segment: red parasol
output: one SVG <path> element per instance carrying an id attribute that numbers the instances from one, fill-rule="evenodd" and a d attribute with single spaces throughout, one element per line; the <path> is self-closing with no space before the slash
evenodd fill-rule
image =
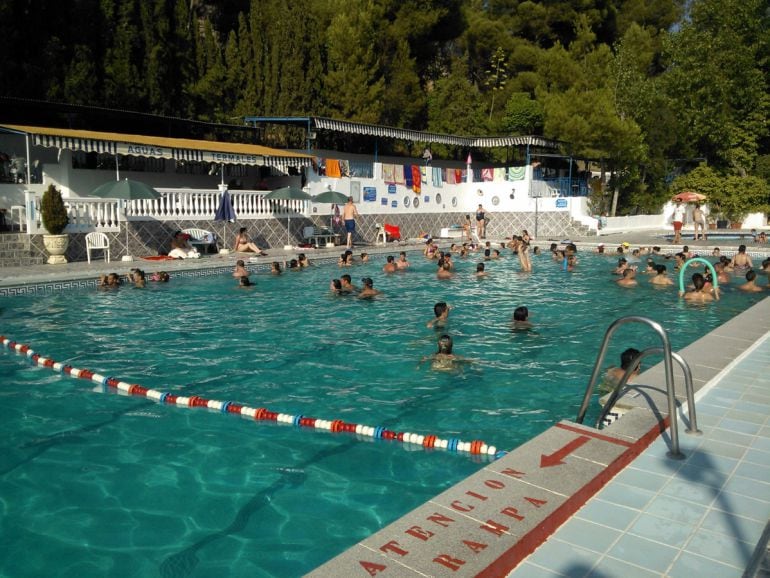
<path id="1" fill-rule="evenodd" d="M 684 191 L 675 195 L 672 199 L 674 201 L 687 203 L 692 202 L 702 202 L 707 199 L 706 195 L 701 194 L 693 191 Z"/>

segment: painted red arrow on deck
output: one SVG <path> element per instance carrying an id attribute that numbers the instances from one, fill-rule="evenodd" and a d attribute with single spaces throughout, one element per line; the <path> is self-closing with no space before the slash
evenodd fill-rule
<path id="1" fill-rule="evenodd" d="M 589 441 L 591 438 L 587 436 L 581 436 L 574 439 L 564 446 L 555 452 L 549 455 L 541 454 L 540 468 L 550 467 L 563 464 L 563 459 L 571 453 L 576 450 Z"/>

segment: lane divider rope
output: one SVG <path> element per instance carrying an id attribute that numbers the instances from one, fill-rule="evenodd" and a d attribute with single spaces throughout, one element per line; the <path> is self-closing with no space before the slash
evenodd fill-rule
<path id="1" fill-rule="evenodd" d="M 26 356 L 33 365 L 48 368 L 55 372 L 90 381 L 114 389 L 123 394 L 146 397 L 160 403 L 190 408 L 206 408 L 226 414 L 236 414 L 260 421 L 273 421 L 284 424 L 329 431 L 334 433 L 345 432 L 373 438 L 391 440 L 429 448 L 488 456 L 496 460 L 507 453 L 480 440 L 465 441 L 455 438 L 445 439 L 432 435 L 393 431 L 381 426 L 374 427 L 361 424 L 345 422 L 339 419 L 328 420 L 300 415 L 292 415 L 275 412 L 263 407 L 254 408 L 231 401 L 221 401 L 195 396 L 182 396 L 145 387 L 139 384 L 130 384 L 110 376 L 105 376 L 87 369 L 78 369 L 37 353 L 27 345 L 13 341 L 4 336 L 0 336 L 0 344 L 10 350 Z"/>

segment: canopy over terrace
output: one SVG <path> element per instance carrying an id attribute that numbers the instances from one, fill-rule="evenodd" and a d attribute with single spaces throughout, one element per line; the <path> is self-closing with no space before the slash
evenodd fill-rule
<path id="1" fill-rule="evenodd" d="M 189 162 L 193 161 L 220 164 L 230 164 L 270 166 L 285 170 L 289 167 L 310 166 L 311 157 L 305 154 L 257 145 L 225 142 L 162 137 L 106 132 L 40 127 L 19 125 L 0 125 L 0 131 L 25 135 L 27 139 L 32 138 L 34 145 L 79 151 L 102 153 L 117 155 L 129 155 Z"/>
<path id="2" fill-rule="evenodd" d="M 262 123 L 292 125 L 306 128 L 307 150 L 312 149 L 312 141 L 316 138 L 317 132 L 322 130 L 335 132 L 384 138 L 429 144 L 440 144 L 458 147 L 465 150 L 488 148 L 517 147 L 526 147 L 528 155 L 531 147 L 550 150 L 558 150 L 562 142 L 538 136 L 461 136 L 406 129 L 394 127 L 338 120 L 322 117 L 285 117 L 249 116 L 244 118 L 245 123 L 256 125 Z"/>

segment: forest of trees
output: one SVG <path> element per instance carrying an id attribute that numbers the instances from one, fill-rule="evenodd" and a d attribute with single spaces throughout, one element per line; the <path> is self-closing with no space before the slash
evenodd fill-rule
<path id="1" fill-rule="evenodd" d="M 766 188 L 759 196 L 766 204 L 770 169 L 770 9 L 766 0 L 243 0 L 70 0 L 0 0 L 0 45 L 6 57 L 0 72 L 0 95 L 136 111 L 220 123 L 239 124 L 246 115 L 294 116 L 310 115 L 462 135 L 536 134 L 566 142 L 563 153 L 601 161 L 613 174 L 622 212 L 656 209 L 665 198 L 672 178 L 703 163 L 718 177 L 750 178 Z M 275 145 L 291 145 L 296 135 L 278 129 L 264 136 Z M 490 160 L 506 151 L 485 151 Z"/>

